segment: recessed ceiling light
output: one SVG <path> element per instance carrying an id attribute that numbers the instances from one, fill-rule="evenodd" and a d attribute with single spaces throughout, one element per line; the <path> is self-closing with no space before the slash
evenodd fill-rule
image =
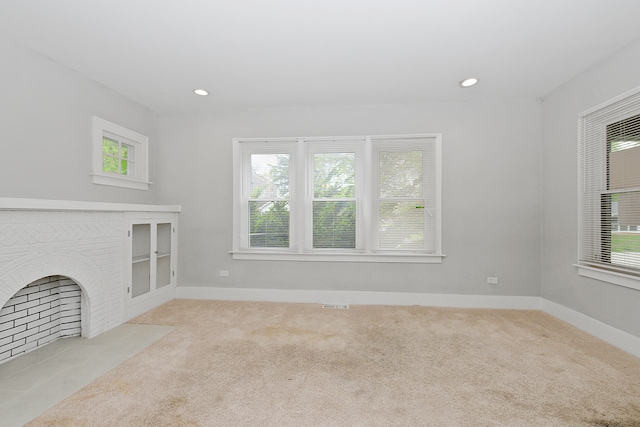
<path id="1" fill-rule="evenodd" d="M 195 89 L 193 92 L 198 95 L 201 96 L 207 96 L 209 94 L 206 90 L 202 89 Z"/>
<path id="2" fill-rule="evenodd" d="M 463 80 L 458 84 L 462 87 L 465 88 L 467 88 L 473 86 L 478 83 L 478 79 L 476 78 L 468 78 Z"/>

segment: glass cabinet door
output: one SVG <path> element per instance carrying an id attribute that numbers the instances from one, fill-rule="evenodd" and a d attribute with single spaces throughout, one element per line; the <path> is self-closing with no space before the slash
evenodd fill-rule
<path id="1" fill-rule="evenodd" d="M 171 251 L 171 233 L 172 223 L 159 223 L 157 226 L 157 241 L 156 264 L 156 288 L 160 288 L 169 285 L 171 282 L 171 260 L 172 256 Z"/>
<path id="2" fill-rule="evenodd" d="M 151 224 L 134 224 L 132 227 L 132 297 L 136 297 L 150 292 L 151 253 Z"/>

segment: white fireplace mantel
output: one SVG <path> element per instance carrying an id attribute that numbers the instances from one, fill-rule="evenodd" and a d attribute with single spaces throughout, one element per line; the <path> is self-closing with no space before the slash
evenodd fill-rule
<path id="1" fill-rule="evenodd" d="M 181 209 L 181 205 L 154 205 L 109 203 L 80 201 L 0 198 L 0 308 L 23 287 L 40 278 L 59 275 L 70 278 L 82 288 L 82 336 L 91 337 L 117 326 L 126 320 L 126 300 L 127 292 L 125 268 L 125 260 L 127 252 L 127 220 L 133 216 L 154 218 L 168 216 L 176 218 Z"/>
<path id="2" fill-rule="evenodd" d="M 42 211 L 51 210 L 64 211 L 68 210 L 73 211 L 93 211 L 116 212 L 174 212 L 178 213 L 182 210 L 180 205 L 160 205 L 138 204 L 113 203 L 80 201 L 58 200 L 38 199 L 16 198 L 8 198 L 0 197 L 0 210 L 29 210 Z"/>

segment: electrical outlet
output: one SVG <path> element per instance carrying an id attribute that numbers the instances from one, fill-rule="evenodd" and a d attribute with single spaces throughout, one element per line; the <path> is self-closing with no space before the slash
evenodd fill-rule
<path id="1" fill-rule="evenodd" d="M 487 277 L 487 283 L 490 284 L 497 284 L 498 282 L 498 278 L 496 277 Z"/>
<path id="2" fill-rule="evenodd" d="M 228 277 L 229 275 L 229 271 L 227 270 L 220 270 L 219 275 L 222 277 Z"/>

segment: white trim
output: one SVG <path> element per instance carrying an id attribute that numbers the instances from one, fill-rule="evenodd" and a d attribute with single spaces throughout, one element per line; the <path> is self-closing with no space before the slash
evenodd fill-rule
<path id="1" fill-rule="evenodd" d="M 593 107 L 578 114 L 578 117 L 583 117 L 598 111 L 611 105 L 615 103 L 637 94 L 640 93 L 640 85 L 615 97 L 601 103 Z"/>
<path id="2" fill-rule="evenodd" d="M 325 261 L 352 262 L 431 263 L 442 263 L 441 196 L 441 152 L 442 135 L 428 134 L 325 137 L 249 138 L 233 138 L 233 195 L 233 223 L 232 258 L 239 260 Z M 422 145 L 428 139 L 434 146 L 434 160 L 433 171 L 436 181 L 433 198 L 435 214 L 433 235 L 425 235 L 425 241 L 433 242 L 433 246 L 419 250 L 376 250 L 371 216 L 373 212 L 373 189 L 366 185 L 361 175 L 365 172 L 372 173 L 373 145 L 384 144 L 386 139 L 405 140 L 399 147 L 412 147 L 416 139 Z M 313 201 L 313 181 L 309 175 L 313 169 L 313 153 L 335 152 L 336 147 L 330 148 L 319 143 L 349 143 L 348 151 L 356 152 L 356 195 L 357 212 L 356 249 L 351 253 L 345 250 L 329 250 L 311 248 L 311 208 Z M 290 227 L 289 231 L 290 249 L 249 247 L 249 221 L 245 220 L 248 214 L 249 188 L 251 173 L 249 167 L 251 153 L 288 153 L 290 157 Z M 432 228 L 425 222 L 425 233 Z"/>
<path id="3" fill-rule="evenodd" d="M 93 183 L 99 185 L 116 186 L 123 187 L 140 190 L 148 190 L 149 185 L 153 183 L 149 182 L 141 181 L 122 176 L 112 175 L 107 175 L 95 173 L 90 174 L 93 178 Z"/>
<path id="4" fill-rule="evenodd" d="M 278 251 L 231 251 L 232 259 L 237 260 L 260 260 L 265 261 L 269 260 L 288 261 L 331 262 L 364 262 L 387 263 L 418 263 L 431 264 L 442 263 L 442 259 L 446 256 L 443 254 L 422 254 L 364 253 L 322 253 L 318 252 L 310 253 L 284 252 Z"/>
<path id="5" fill-rule="evenodd" d="M 175 299 L 184 299 L 281 302 L 299 303 L 415 306 L 530 310 L 539 310 L 555 317 L 639 358 L 640 356 L 640 338 L 616 328 L 569 308 L 540 297 L 530 296 L 508 296 L 408 293 L 384 292 L 293 290 L 236 288 L 222 288 L 190 286 L 177 286 L 175 290 Z"/>
<path id="6" fill-rule="evenodd" d="M 181 212 L 181 205 L 155 205 L 135 204 L 113 203 L 61 200 L 34 199 L 20 198 L 6 198 L 0 197 L 0 210 L 49 210 L 64 211 L 68 210 L 77 211 L 119 211 L 123 212 L 128 211 L 153 212 Z"/>
<path id="7" fill-rule="evenodd" d="M 141 190 L 148 190 L 149 183 L 149 137 L 93 115 L 92 120 L 93 171 L 91 174 L 94 184 L 120 187 Z M 136 151 L 135 170 L 135 175 L 128 176 L 104 172 L 102 164 L 103 137 L 107 134 L 120 139 L 126 139 L 128 144 L 134 145 Z"/>
<path id="8" fill-rule="evenodd" d="M 602 269 L 576 264 L 573 265 L 578 268 L 578 274 L 581 276 L 587 277 L 609 283 L 633 289 L 640 290 L 640 277 L 629 275 L 617 272 L 604 270 Z"/>
<path id="9" fill-rule="evenodd" d="M 153 293 L 150 298 L 145 299 L 140 302 L 133 300 L 132 302 L 129 295 L 126 296 L 128 305 L 125 308 L 125 315 L 124 322 L 142 314 L 163 304 L 175 299 L 175 284 L 170 284 L 156 290 L 153 290 Z"/>
<path id="10" fill-rule="evenodd" d="M 541 298 L 541 309 L 545 312 L 566 322 L 606 342 L 635 356 L 640 357 L 640 338 L 611 326 L 577 311 L 548 300 Z"/>
<path id="11" fill-rule="evenodd" d="M 190 286 L 192 287 L 178 286 L 176 290 L 176 299 L 194 299 L 217 300 L 283 302 L 308 303 L 328 303 L 371 305 L 422 306 L 472 308 L 513 309 L 540 310 L 540 297 L 520 296 L 469 295 L 386 292 L 348 291 L 298 290 L 266 289 L 204 287 Z"/>

